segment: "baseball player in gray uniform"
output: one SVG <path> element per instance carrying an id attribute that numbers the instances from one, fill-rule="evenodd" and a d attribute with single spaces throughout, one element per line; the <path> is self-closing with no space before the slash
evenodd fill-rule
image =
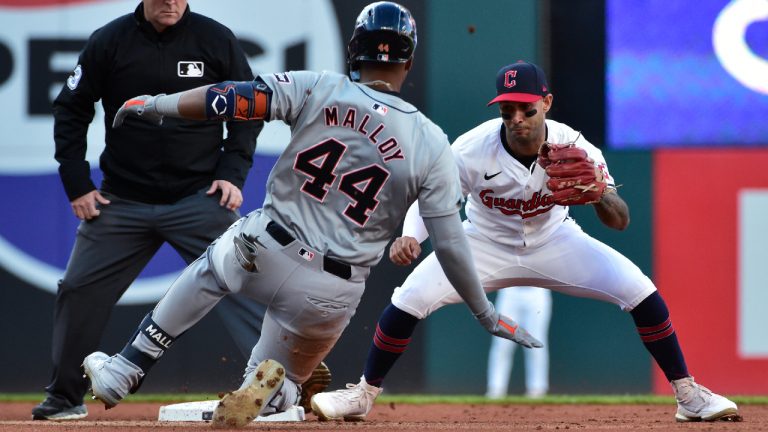
<path id="1" fill-rule="evenodd" d="M 499 316 L 487 298 L 476 275 L 458 214 L 462 200 L 457 168 L 446 135 L 398 93 L 411 65 L 417 38 L 415 22 L 408 10 L 393 2 L 378 2 L 363 8 L 348 47 L 351 71 L 358 81 L 337 73 L 301 71 L 262 75 L 252 82 L 226 82 L 171 95 L 141 96 L 127 101 L 115 117 L 115 125 L 141 120 L 159 122 L 165 116 L 205 120 L 281 120 L 292 126 L 291 138 L 269 175 L 264 206 L 236 222 L 187 268 L 143 322 L 121 352 L 112 356 L 96 351 L 85 358 L 83 366 L 95 397 L 111 407 L 137 388 L 147 372 L 178 337 L 203 317 L 224 296 L 232 292 L 248 295 L 267 306 L 261 338 L 252 352 L 241 388 L 224 396 L 213 415 L 215 426 L 243 426 L 258 416 L 283 411 L 299 402 L 300 387 L 337 341 L 358 306 L 370 268 L 378 262 L 410 205 L 417 200 L 437 255 L 450 281 L 487 331 L 530 347 L 542 345 L 508 317 Z"/>
<path id="2" fill-rule="evenodd" d="M 553 101 L 543 70 L 531 63 L 519 62 L 503 67 L 496 76 L 497 96 L 488 105 L 499 103 L 500 117 L 483 123 L 458 138 L 452 148 L 459 170 L 463 194 L 468 196 L 464 228 L 482 284 L 488 292 L 506 287 L 532 285 L 576 296 L 597 299 L 615 304 L 631 314 L 642 341 L 670 382 L 677 400 L 676 420 L 681 421 L 740 420 L 736 404 L 698 384 L 689 373 L 665 302 L 650 279 L 633 263 L 614 249 L 587 235 L 568 215 L 569 205 L 592 205 L 602 223 L 614 229 L 624 230 L 630 221 L 627 205 L 618 194 L 601 151 L 569 126 L 546 118 Z M 419 264 L 392 296 L 392 301 L 380 317 L 361 382 L 339 391 L 315 394 L 311 401 L 312 407 L 322 419 L 363 419 L 372 408 L 385 376 L 405 349 L 418 322 L 445 305 L 462 301 L 433 254 Z M 402 237 L 396 239 L 390 250 L 390 257 L 395 264 L 408 265 L 419 255 L 421 242 L 430 234 L 420 222 L 418 203 L 407 213 Z"/>

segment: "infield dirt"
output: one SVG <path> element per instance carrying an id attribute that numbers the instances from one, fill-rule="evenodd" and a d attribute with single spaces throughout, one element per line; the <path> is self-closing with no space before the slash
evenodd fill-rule
<path id="1" fill-rule="evenodd" d="M 444 404 L 413 405 L 409 404 L 378 404 L 366 422 L 321 422 L 312 414 L 307 415 L 307 421 L 298 423 L 255 423 L 243 430 L 286 431 L 308 430 L 313 431 L 440 431 L 572 431 L 706 431 L 710 432 L 729 431 L 768 431 L 768 405 L 745 405 L 740 407 L 744 422 L 678 423 L 674 421 L 675 405 L 566 405 L 494 404 L 474 405 Z M 160 403 L 126 403 L 106 412 L 100 404 L 88 403 L 89 416 L 83 420 L 64 422 L 31 421 L 30 411 L 35 403 L 1 403 L 0 408 L 0 432 L 35 431 L 106 431 L 110 432 L 155 431 L 182 431 L 211 430 L 210 424 L 201 422 L 193 423 L 157 422 Z"/>

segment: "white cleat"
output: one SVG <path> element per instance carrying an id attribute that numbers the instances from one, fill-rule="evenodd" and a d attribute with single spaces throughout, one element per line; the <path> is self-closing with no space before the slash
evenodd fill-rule
<path id="1" fill-rule="evenodd" d="M 281 389 L 285 376 L 285 368 L 275 360 L 264 360 L 258 366 L 254 374 L 253 382 L 246 387 L 226 394 L 221 400 L 213 413 L 211 425 L 215 428 L 240 428 L 249 424 L 258 417 L 277 392 Z"/>
<path id="2" fill-rule="evenodd" d="M 742 421 L 742 418 L 738 411 L 737 405 L 725 397 L 715 394 L 705 387 L 695 383 L 693 376 L 671 381 L 678 407 L 675 417 L 677 422 L 720 421 Z"/>
<path id="3" fill-rule="evenodd" d="M 331 392 L 319 393 L 313 396 L 311 400 L 311 405 L 314 413 L 318 416 L 320 420 L 338 420 L 359 421 L 364 420 L 368 413 L 372 410 L 375 400 L 382 393 L 382 388 L 369 385 L 363 376 L 359 384 L 347 384 L 347 388 Z"/>
<path id="4" fill-rule="evenodd" d="M 318 366 L 313 371 L 309 378 L 301 386 L 300 400 L 298 404 L 304 409 L 305 413 L 312 413 L 311 403 L 311 399 L 314 395 L 324 391 L 330 384 L 332 379 L 330 370 L 324 362 L 320 362 Z"/>

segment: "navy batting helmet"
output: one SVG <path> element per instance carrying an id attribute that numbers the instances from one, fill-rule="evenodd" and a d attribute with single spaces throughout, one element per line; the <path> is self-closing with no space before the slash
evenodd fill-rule
<path id="1" fill-rule="evenodd" d="M 410 12 L 404 7 L 396 3 L 387 1 L 371 3 L 363 9 L 357 18 L 354 31 L 348 46 L 348 61 L 351 71 L 356 71 L 359 67 L 359 62 L 364 61 L 397 63 L 404 63 L 412 58 L 417 42 L 416 24 Z"/>

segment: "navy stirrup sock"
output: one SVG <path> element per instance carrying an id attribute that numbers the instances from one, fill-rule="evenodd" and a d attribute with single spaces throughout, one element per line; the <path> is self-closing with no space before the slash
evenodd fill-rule
<path id="1" fill-rule="evenodd" d="M 152 311 L 145 316 L 139 326 L 120 353 L 121 355 L 134 364 L 140 367 L 146 375 L 151 368 L 158 360 L 132 346 L 133 341 L 142 333 L 156 346 L 164 351 L 170 347 L 176 338 L 171 337 L 162 329 L 156 324 L 152 318 Z"/>
<path id="2" fill-rule="evenodd" d="M 411 336 L 420 320 L 390 304 L 383 312 L 377 324 L 376 332 L 370 347 L 364 372 L 364 376 L 367 383 L 376 387 L 380 387 L 388 372 L 406 349 L 411 340 Z"/>
<path id="3" fill-rule="evenodd" d="M 668 309 L 661 295 L 655 291 L 630 312 L 642 341 L 646 348 L 651 354 L 669 381 L 687 377 L 689 375 L 683 354 L 670 318 Z"/>

